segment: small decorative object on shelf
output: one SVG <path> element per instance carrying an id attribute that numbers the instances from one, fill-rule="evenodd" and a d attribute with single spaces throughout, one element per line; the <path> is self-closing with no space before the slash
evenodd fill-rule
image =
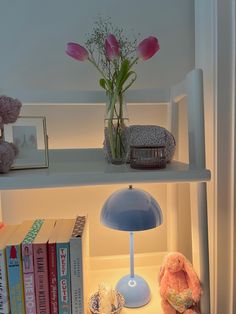
<path id="1" fill-rule="evenodd" d="M 119 314 L 122 309 L 124 305 L 125 301 L 123 296 L 117 291 L 112 289 L 111 285 L 107 283 L 101 283 L 97 292 L 91 295 L 89 302 L 89 308 L 92 314 Z"/>
<path id="2" fill-rule="evenodd" d="M 167 163 L 171 161 L 173 157 L 175 151 L 176 143 L 174 136 L 166 129 L 160 126 L 156 125 L 131 125 L 129 128 L 129 134 L 128 132 L 129 140 L 129 145 L 132 146 L 150 146 L 150 147 L 154 146 L 158 147 L 159 146 L 165 146 L 165 153 L 166 161 Z"/>
<path id="3" fill-rule="evenodd" d="M 162 169 L 166 167 L 166 156 L 165 152 L 166 148 L 165 146 L 131 146 L 130 149 L 130 166 L 131 168 L 140 169 Z"/>
<path id="4" fill-rule="evenodd" d="M 89 35 L 84 47 L 76 43 L 68 43 L 66 53 L 73 58 L 80 61 L 87 60 L 94 65 L 101 75 L 100 86 L 106 91 L 107 97 L 107 102 L 105 120 L 105 144 L 108 160 L 115 164 L 125 163 L 127 161 L 128 151 L 126 132 L 127 123 L 128 119 L 125 108 L 124 94 L 136 80 L 137 76 L 135 72 L 132 68 L 140 60 L 148 60 L 160 49 L 158 41 L 156 37 L 152 36 L 146 38 L 137 45 L 137 39 L 133 36 L 132 40 L 128 39 L 122 28 L 118 28 L 113 26 L 109 18 L 104 19 L 100 18 L 95 23 L 92 33 Z"/>
<path id="5" fill-rule="evenodd" d="M 186 258 L 183 254 L 176 252 L 167 255 L 163 264 L 161 268 L 159 281 L 160 285 L 160 292 L 162 299 L 162 307 L 165 314 L 175 313 L 194 314 L 200 314 L 198 307 L 202 291 L 201 287 L 200 282 L 190 262 Z"/>
<path id="6" fill-rule="evenodd" d="M 1 96 L 0 97 L 0 173 L 6 173 L 10 170 L 15 158 L 18 154 L 18 150 L 16 146 L 12 143 L 10 143 L 4 140 L 4 125 L 11 123 L 14 123 L 17 119 L 19 115 L 22 104 L 21 103 L 18 99 L 14 99 L 10 97 L 3 95 Z"/>

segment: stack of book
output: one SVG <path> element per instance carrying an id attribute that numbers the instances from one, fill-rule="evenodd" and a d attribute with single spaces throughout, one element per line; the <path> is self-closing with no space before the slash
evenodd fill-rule
<path id="1" fill-rule="evenodd" d="M 38 314 L 52 314 L 56 313 L 63 314 L 84 314 L 84 305 L 87 299 L 87 281 L 89 260 L 88 233 L 88 219 L 84 216 L 79 216 L 74 219 L 41 219 L 25 221 L 19 225 L 6 225 L 0 228 L 0 314 Z"/>

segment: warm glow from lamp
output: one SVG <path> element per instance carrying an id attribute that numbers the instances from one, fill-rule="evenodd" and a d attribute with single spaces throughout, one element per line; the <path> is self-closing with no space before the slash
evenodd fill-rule
<path id="1" fill-rule="evenodd" d="M 130 231 L 130 274 L 121 278 L 117 284 L 116 289 L 125 297 L 125 306 L 128 307 L 134 308 L 142 306 L 148 303 L 151 297 L 150 289 L 146 281 L 141 277 L 135 274 L 134 273 L 134 231 L 140 231 L 152 229 L 162 224 L 163 219 L 162 216 L 162 212 L 160 206 L 150 194 L 140 189 L 134 189 L 131 185 L 129 188 L 116 191 L 108 198 L 103 207 L 101 213 L 101 222 L 106 226 L 113 229 L 125 231 Z"/>

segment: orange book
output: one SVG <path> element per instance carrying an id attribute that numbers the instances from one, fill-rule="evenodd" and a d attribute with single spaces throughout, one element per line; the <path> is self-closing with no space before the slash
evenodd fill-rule
<path id="1" fill-rule="evenodd" d="M 33 221 L 25 221 L 17 227 L 15 232 L 13 232 L 6 242 L 7 271 L 8 275 L 9 292 L 10 298 L 10 302 L 11 312 L 19 314 L 25 314 L 24 300 L 23 277 L 22 261 L 21 250 L 21 244 L 33 224 Z"/>

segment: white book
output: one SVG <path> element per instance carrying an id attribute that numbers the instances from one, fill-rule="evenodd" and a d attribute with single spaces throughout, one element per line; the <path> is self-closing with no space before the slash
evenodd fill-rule
<path id="1" fill-rule="evenodd" d="M 87 301 L 87 297 L 88 267 L 89 264 L 88 259 L 89 255 L 88 240 L 88 221 L 87 217 L 83 216 L 77 216 L 76 220 L 70 241 L 70 257 L 71 279 L 71 286 L 72 308 L 72 314 L 85 314 L 84 307 Z"/>
<path id="2" fill-rule="evenodd" d="M 9 295 L 7 273 L 6 255 L 5 248 L 6 242 L 11 235 L 16 229 L 18 225 L 8 225 L 1 229 L 0 232 L 0 314 L 10 314 Z"/>

